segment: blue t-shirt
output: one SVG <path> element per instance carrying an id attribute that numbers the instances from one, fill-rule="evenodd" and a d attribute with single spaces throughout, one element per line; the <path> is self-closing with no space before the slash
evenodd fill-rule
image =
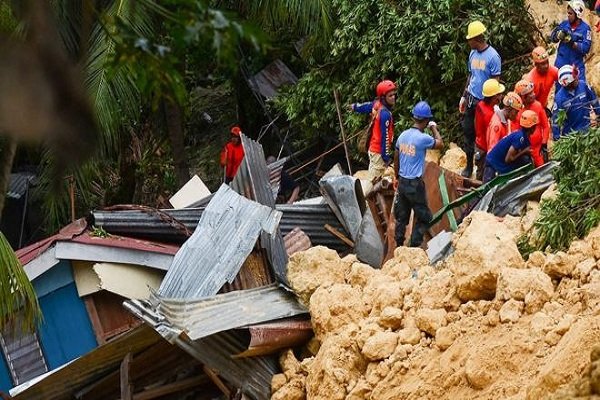
<path id="1" fill-rule="evenodd" d="M 470 78 L 467 90 L 473 96 L 480 100 L 484 98 L 482 91 L 484 82 L 492 77 L 501 75 L 501 59 L 499 54 L 492 46 L 488 46 L 484 51 L 480 52 L 476 50 L 471 50 L 468 62 L 468 69 L 470 73 Z"/>
<path id="2" fill-rule="evenodd" d="M 490 152 L 487 153 L 486 159 L 486 163 L 493 167 L 498 173 L 503 174 L 511 171 L 522 165 L 513 163 L 510 164 L 505 161 L 506 156 L 511 146 L 515 148 L 518 151 L 522 150 L 530 146 L 529 138 L 522 129 L 520 129 L 506 136 L 497 143 Z"/>
<path id="3" fill-rule="evenodd" d="M 411 179 L 420 177 L 424 174 L 424 169 L 426 150 L 432 148 L 435 143 L 435 139 L 428 135 L 413 127 L 401 133 L 396 142 L 396 151 L 398 151 L 399 161 L 399 176 L 404 178 Z"/>

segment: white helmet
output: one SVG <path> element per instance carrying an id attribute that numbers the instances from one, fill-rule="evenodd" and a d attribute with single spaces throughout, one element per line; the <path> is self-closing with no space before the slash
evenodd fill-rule
<path id="1" fill-rule="evenodd" d="M 558 74 L 558 81 L 561 86 L 565 87 L 577 79 L 577 70 L 571 65 L 564 65 L 559 69 Z"/>
<path id="2" fill-rule="evenodd" d="M 572 1 L 568 1 L 567 5 L 574 11 L 577 17 L 577 18 L 581 19 L 583 16 L 585 5 L 583 1 L 581 0 L 570 0 Z"/>

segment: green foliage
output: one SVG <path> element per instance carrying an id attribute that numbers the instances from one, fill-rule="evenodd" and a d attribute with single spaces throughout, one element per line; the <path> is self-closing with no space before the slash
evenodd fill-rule
<path id="1" fill-rule="evenodd" d="M 16 331 L 32 331 L 41 320 L 41 311 L 38 303 L 36 294 L 30 281 L 11 247 L 2 232 L 0 232 L 0 329 L 10 328 Z M 23 317 L 19 324 L 15 324 L 11 318 L 16 310 L 20 310 Z"/>
<path id="2" fill-rule="evenodd" d="M 541 203 L 540 214 L 534 225 L 534 229 L 529 241 L 539 250 L 549 249 L 554 251 L 567 249 L 574 238 L 582 238 L 594 227 L 600 223 L 600 159 L 596 153 L 600 145 L 600 129 L 594 128 L 586 135 L 574 134 L 561 138 L 553 148 L 553 158 L 561 163 L 554 174 L 557 185 L 558 194 L 556 198 Z"/>
<path id="3" fill-rule="evenodd" d="M 372 99 L 376 83 L 385 78 L 394 80 L 399 86 L 396 110 L 398 129 L 406 126 L 411 107 L 420 99 L 426 99 L 433 108 L 436 119 L 442 123 L 445 136 L 454 140 L 461 137 L 457 105 L 466 81 L 469 49 L 465 39 L 466 27 L 471 20 L 480 19 L 488 28 L 489 41 L 500 53 L 504 61 L 502 78 L 511 84 L 520 78 L 530 62 L 528 54 L 534 46 L 535 25 L 527 11 L 524 0 L 493 1 L 443 0 L 410 1 L 400 0 L 383 2 L 378 0 L 332 0 L 336 22 L 330 45 L 329 55 L 323 64 L 311 66 L 309 71 L 276 104 L 294 124 L 302 129 L 307 143 L 315 136 L 328 135 L 339 131 L 332 93 L 333 88 L 338 88 L 342 99 L 347 103 Z M 348 124 L 353 132 L 366 124 L 366 118 L 347 114 Z"/>

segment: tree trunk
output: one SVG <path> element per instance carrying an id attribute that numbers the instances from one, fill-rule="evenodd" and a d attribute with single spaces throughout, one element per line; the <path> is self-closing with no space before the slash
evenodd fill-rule
<path id="1" fill-rule="evenodd" d="M 17 145 L 17 141 L 15 138 L 8 136 L 0 153 L 0 221 L 1 219 L 2 213 L 4 206 L 9 184 L 13 161 L 16 153 Z"/>
<path id="2" fill-rule="evenodd" d="M 170 139 L 172 150 L 173 160 L 175 168 L 175 173 L 179 187 L 183 186 L 190 179 L 189 172 L 189 168 L 185 151 L 183 127 L 183 115 L 181 107 L 172 101 L 166 100 L 164 104 L 165 108 L 165 112 L 168 134 Z"/>

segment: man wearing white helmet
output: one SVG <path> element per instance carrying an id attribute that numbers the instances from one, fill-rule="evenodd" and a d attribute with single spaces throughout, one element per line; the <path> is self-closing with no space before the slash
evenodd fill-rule
<path id="1" fill-rule="evenodd" d="M 586 82 L 579 79 L 577 68 L 570 65 L 565 65 L 559 69 L 558 81 L 562 88 L 556 93 L 554 106 L 552 112 L 553 128 L 553 136 L 554 140 L 558 140 L 562 136 L 568 135 L 573 132 L 584 132 L 588 130 L 591 124 L 590 117 L 590 112 L 592 108 L 596 115 L 600 115 L 600 104 L 594 91 Z M 564 113 L 564 117 L 560 116 Z"/>
<path id="2" fill-rule="evenodd" d="M 551 33 L 550 38 L 555 43 L 559 42 L 555 66 L 559 68 L 565 65 L 575 65 L 579 70 L 580 76 L 580 80 L 585 80 L 585 71 L 584 58 L 590 50 L 591 46 L 591 30 L 589 25 L 582 19 L 585 7 L 583 0 L 572 0 L 567 3 L 567 19 L 560 23 Z M 557 91 L 560 89 L 557 84 Z"/>

